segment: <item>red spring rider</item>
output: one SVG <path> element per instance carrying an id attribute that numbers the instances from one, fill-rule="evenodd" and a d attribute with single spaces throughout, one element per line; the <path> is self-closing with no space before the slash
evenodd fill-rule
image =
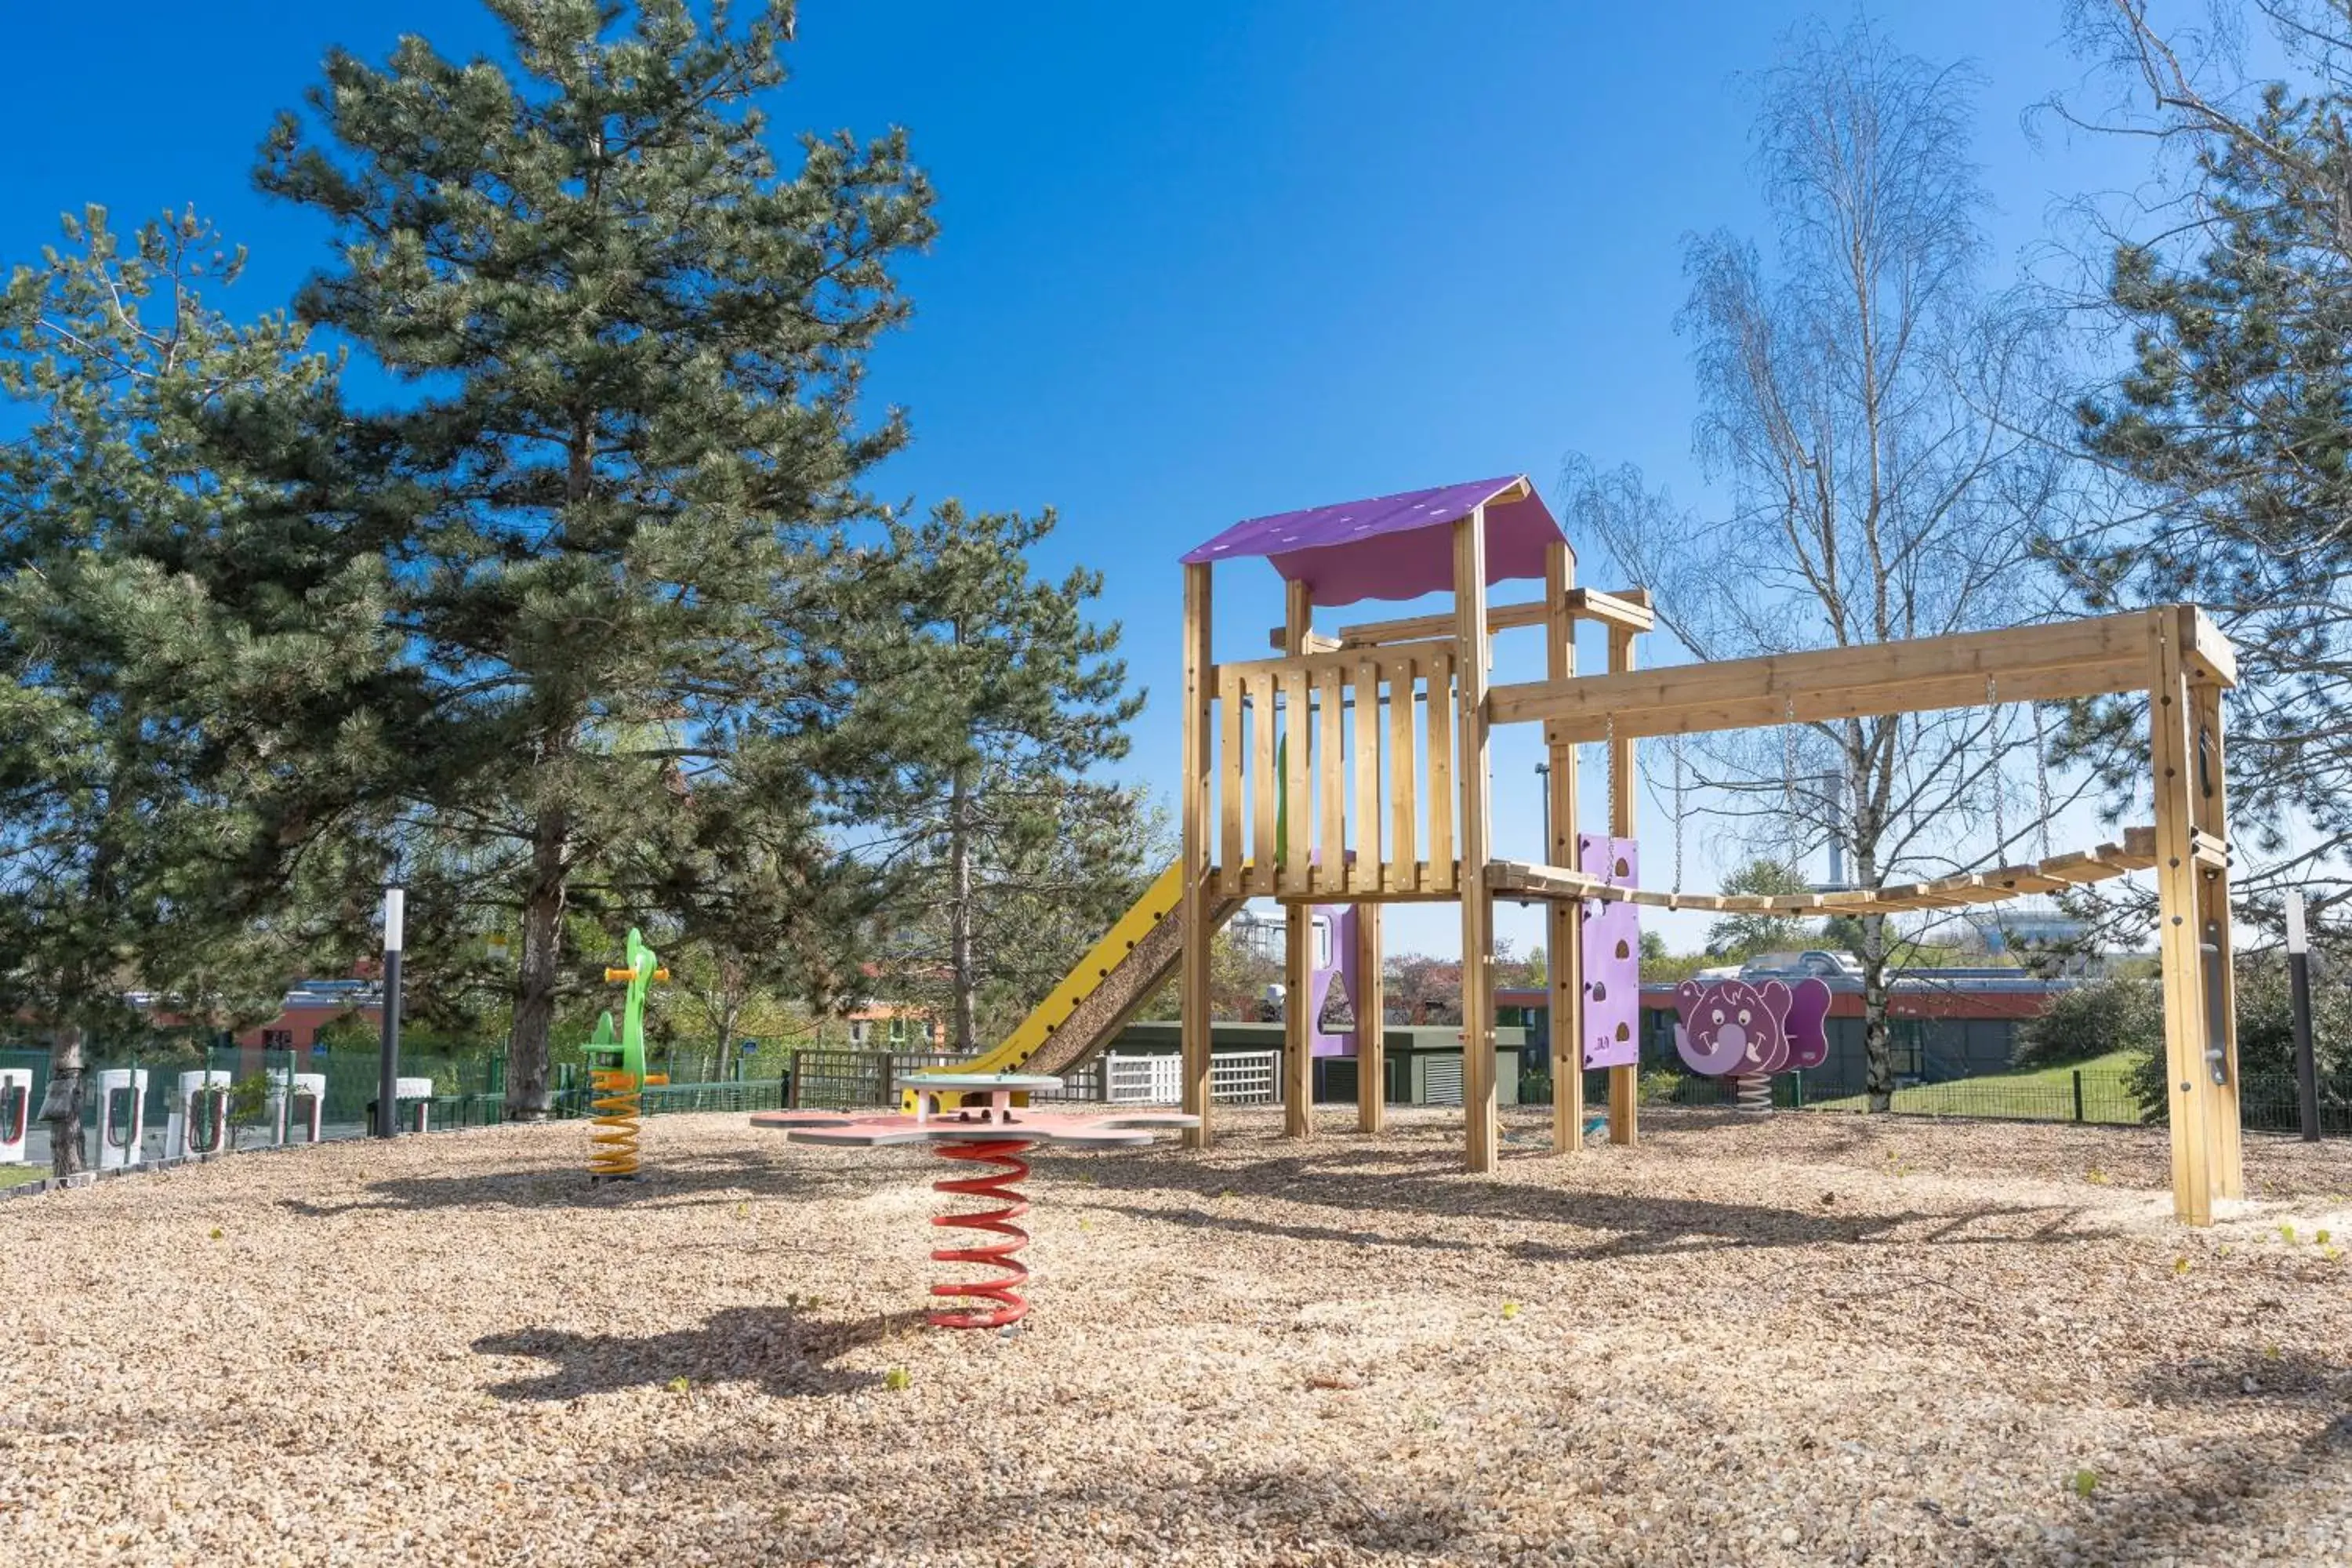
<path id="1" fill-rule="evenodd" d="M 996 1206 L 954 1211 L 932 1217 L 936 1226 L 983 1234 L 965 1245 L 936 1247 L 930 1256 L 938 1262 L 1002 1270 L 999 1278 L 930 1286 L 931 1296 L 971 1303 L 929 1312 L 933 1326 L 960 1329 L 1003 1328 L 1020 1321 L 1029 1308 L 1019 1289 L 1029 1272 L 1016 1256 L 1027 1246 L 1028 1234 L 1014 1222 L 1030 1211 L 1030 1200 L 1010 1184 L 1028 1178 L 1031 1167 L 1021 1156 L 1038 1142 L 1108 1147 L 1147 1143 L 1160 1130 L 1198 1126 L 1199 1118 L 1173 1111 L 1040 1112 L 1012 1104 L 1016 1095 L 1061 1088 L 1060 1079 L 1038 1075 L 930 1072 L 899 1080 L 913 1104 L 910 1112 L 858 1115 L 822 1110 L 789 1110 L 755 1114 L 753 1125 L 783 1131 L 793 1142 L 862 1148 L 928 1142 L 943 1159 L 993 1167 L 973 1175 L 943 1178 L 933 1184 L 938 1193 L 992 1202 Z M 939 1091 L 958 1091 L 962 1105 L 945 1113 L 935 1110 Z"/>

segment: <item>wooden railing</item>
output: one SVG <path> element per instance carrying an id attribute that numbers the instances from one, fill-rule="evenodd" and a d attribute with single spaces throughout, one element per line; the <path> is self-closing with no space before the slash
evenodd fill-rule
<path id="1" fill-rule="evenodd" d="M 1455 854 L 1454 643 L 1449 638 L 1219 666 L 1214 671 L 1215 897 L 1452 896 L 1458 887 Z"/>

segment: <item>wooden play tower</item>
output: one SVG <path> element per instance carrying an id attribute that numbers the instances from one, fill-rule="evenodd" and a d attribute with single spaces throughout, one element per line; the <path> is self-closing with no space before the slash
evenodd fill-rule
<path id="1" fill-rule="evenodd" d="M 1352 903 L 1360 907 L 1356 1047 L 1360 1129 L 1380 1130 L 1383 1099 L 1379 906 L 1394 901 L 1459 901 L 1462 923 L 1465 1131 L 1467 1168 L 1492 1172 L 1498 1160 L 1494 1039 L 1495 897 L 1547 900 L 1555 1152 L 1575 1152 L 1582 1142 L 1588 924 L 1611 903 L 1822 915 L 1948 910 L 2153 868 L 2158 879 L 2176 1212 L 2185 1222 L 2210 1224 L 2214 1199 L 2242 1196 L 2221 694 L 2235 681 L 2232 648 L 2200 610 L 2184 605 L 2015 628 L 1734 661 L 1638 668 L 1635 640 L 1654 623 L 1646 592 L 1580 589 L 1572 550 L 1533 486 L 1517 475 L 1286 513 L 1238 523 L 1184 556 L 1181 921 L 1184 1110 L 1202 1119 L 1189 1142 L 1210 1141 L 1210 937 L 1242 899 L 1268 896 L 1288 907 L 1288 994 L 1305 997 L 1311 958 L 1302 905 Z M 2139 691 L 2149 697 L 2155 826 L 2091 850 L 1906 887 L 1778 898 L 1664 894 L 1580 859 L 1578 744 L 1605 743 L 1608 843 L 1633 837 L 1636 740 L 1647 737 Z M 1545 725 L 1550 837 L 1542 863 L 1497 858 L 1491 845 L 1490 728 L 1513 721 Z M 1213 650 L 1212 578 L 1218 563 L 1266 559 L 1286 584 L 1277 657 L 1219 664 Z M 1314 1133 L 1308 1009 L 1290 1006 L 1285 1059 L 1287 1130 Z M 1451 592 L 1452 613 L 1315 629 L 1315 609 Z M 1540 627 L 1547 678 L 1524 684 L 1490 685 L 1494 635 Z M 1609 1067 L 1610 1141 L 1636 1140 L 1636 1066 Z M 1579 676 L 1573 632 L 1580 620 L 1606 626 L 1606 671 Z M 1539 581 L 1540 599 L 1492 605 L 1493 584 Z"/>

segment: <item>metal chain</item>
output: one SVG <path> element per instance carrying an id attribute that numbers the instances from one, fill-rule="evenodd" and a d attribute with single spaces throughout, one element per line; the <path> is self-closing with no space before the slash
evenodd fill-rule
<path id="1" fill-rule="evenodd" d="M 1801 856 L 1800 826 L 1796 807 L 1796 732 L 1792 694 L 1784 700 L 1784 812 L 1788 839 L 1789 868 L 1793 875 L 1799 870 Z"/>
<path id="2" fill-rule="evenodd" d="M 1987 679 L 1987 705 L 1990 712 L 1989 726 L 1989 770 L 1996 837 L 1996 858 L 2005 851 L 2008 842 L 2005 823 L 2000 742 L 1998 731 L 1999 712 L 1996 679 L 1989 675 Z"/>
<path id="3" fill-rule="evenodd" d="M 1609 824 L 1609 836 L 1613 836 L 1615 828 L 1615 806 L 1618 797 L 1617 756 L 1614 741 L 1614 716 L 1613 710 L 1606 716 L 1604 731 L 1604 751 Z"/>
<path id="4" fill-rule="evenodd" d="M 2049 859 L 2053 856 L 2051 826 L 2052 813 L 2046 750 L 2042 707 L 2037 703 L 2031 706 L 2033 729 L 2039 819 L 2038 824 L 2042 859 Z"/>
<path id="5" fill-rule="evenodd" d="M 1674 870 L 1672 889 L 1676 895 L 1682 891 L 1684 867 L 1685 782 L 1684 739 L 1677 733 L 1673 740 L 1674 847 Z"/>

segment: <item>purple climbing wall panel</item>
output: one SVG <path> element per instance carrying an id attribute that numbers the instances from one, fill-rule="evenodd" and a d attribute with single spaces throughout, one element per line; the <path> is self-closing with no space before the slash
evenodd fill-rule
<path id="1" fill-rule="evenodd" d="M 1349 1000 L 1350 1015 L 1358 991 L 1356 941 L 1359 911 L 1354 904 L 1315 906 L 1313 913 L 1321 928 L 1316 933 L 1317 949 L 1310 954 L 1310 1054 L 1317 1058 L 1354 1054 L 1353 1032 L 1327 1033 L 1321 1026 L 1335 989 Z"/>
<path id="2" fill-rule="evenodd" d="M 1637 905 L 1620 900 L 1587 900 L 1582 925 L 1583 1024 L 1583 1062 L 1588 1069 L 1639 1065 L 1639 912 Z M 1580 869 L 1622 887 L 1638 886 L 1638 857 L 1635 840 L 1595 835 L 1579 835 Z"/>

